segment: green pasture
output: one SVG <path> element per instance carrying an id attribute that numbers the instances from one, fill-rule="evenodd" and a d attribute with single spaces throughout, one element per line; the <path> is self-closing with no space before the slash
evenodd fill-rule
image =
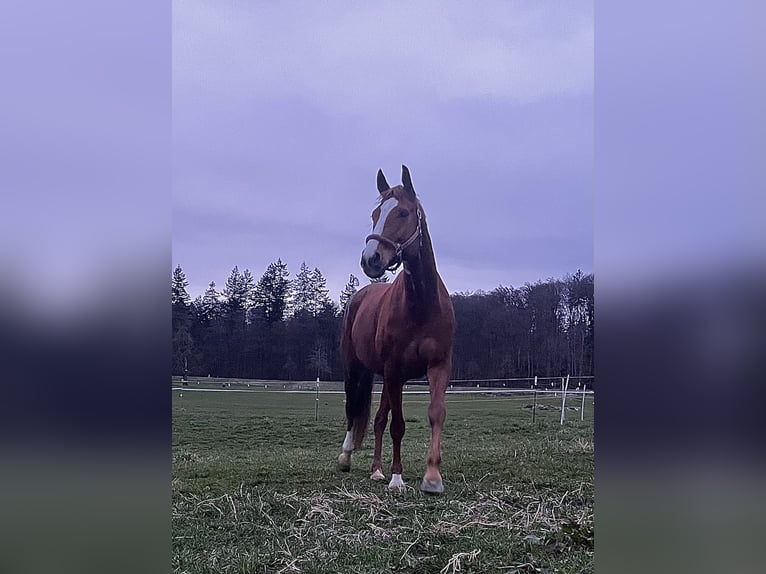
<path id="1" fill-rule="evenodd" d="M 417 488 L 423 472 L 430 433 L 427 417 L 428 395 L 404 395 L 406 430 L 402 451 L 406 488 L 404 492 L 388 492 L 387 483 L 369 481 L 373 441 L 370 433 L 362 450 L 353 456 L 351 473 L 340 473 L 335 465 L 345 433 L 343 394 L 321 394 L 318 406 L 314 394 L 250 389 L 240 392 L 200 392 L 187 388 L 173 391 L 173 567 L 176 572 L 273 572 L 277 573 L 386 572 L 433 572 L 442 574 L 480 572 L 592 572 L 593 556 L 593 397 L 586 397 L 584 421 L 580 421 L 580 395 L 568 398 L 567 422 L 559 424 L 561 397 L 538 397 L 537 404 L 550 408 L 538 411 L 533 425 L 529 396 L 448 395 L 442 467 L 446 493 L 439 497 L 424 496 Z M 391 441 L 387 429 L 384 444 L 384 469 L 390 478 Z M 380 397 L 373 397 L 374 410 Z"/>

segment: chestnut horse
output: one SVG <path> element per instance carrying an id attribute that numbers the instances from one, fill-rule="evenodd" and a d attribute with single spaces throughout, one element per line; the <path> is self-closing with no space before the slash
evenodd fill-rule
<path id="1" fill-rule="evenodd" d="M 441 434 L 445 418 L 445 394 L 451 371 L 452 345 L 455 321 L 451 300 L 437 270 L 424 210 L 415 193 L 408 168 L 402 165 L 402 185 L 390 188 L 381 170 L 376 174 L 380 201 L 372 213 L 372 234 L 368 234 L 360 265 L 367 276 L 374 279 L 403 264 L 403 270 L 392 283 L 373 283 L 359 290 L 348 303 L 343 322 L 341 348 L 345 370 L 347 432 L 338 461 L 340 470 L 350 471 L 351 453 L 361 446 L 369 421 L 374 373 L 382 375 L 384 380 L 380 405 L 374 420 L 375 447 L 370 479 L 384 480 L 381 457 L 383 435 L 390 411 L 392 416 L 390 432 L 393 443 L 390 489 L 403 489 L 401 453 L 401 442 L 406 429 L 402 409 L 402 389 L 407 380 L 428 375 L 430 393 L 429 418 L 431 429 L 431 441 L 427 457 L 427 468 L 421 484 L 422 492 L 439 495 L 444 489 L 440 472 L 441 454 Z"/>

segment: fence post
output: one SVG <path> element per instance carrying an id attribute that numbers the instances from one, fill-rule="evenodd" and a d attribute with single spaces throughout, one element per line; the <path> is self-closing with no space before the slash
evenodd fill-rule
<path id="1" fill-rule="evenodd" d="M 584 421 L 584 414 L 585 394 L 586 386 L 584 383 L 581 390 L 582 394 L 581 411 L 581 421 Z"/>
<path id="2" fill-rule="evenodd" d="M 533 398 L 533 408 L 532 412 L 533 412 L 532 422 L 533 424 L 535 423 L 536 411 L 536 401 L 537 391 L 535 388 Z"/>
<path id="3" fill-rule="evenodd" d="M 569 380 L 569 375 L 567 375 L 565 383 L 562 376 L 562 400 L 561 415 L 560 424 L 563 425 L 565 418 L 565 408 L 566 394 L 568 386 Z"/>
<path id="4" fill-rule="evenodd" d="M 318 416 L 319 396 L 320 388 L 319 381 L 319 377 L 317 377 L 316 384 L 316 390 L 315 411 L 315 421 L 318 421 Z"/>

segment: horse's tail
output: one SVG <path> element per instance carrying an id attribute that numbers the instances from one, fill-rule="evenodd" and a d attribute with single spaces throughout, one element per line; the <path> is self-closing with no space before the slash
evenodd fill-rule
<path id="1" fill-rule="evenodd" d="M 345 383 L 346 397 L 346 412 L 348 427 L 352 432 L 354 449 L 359 449 L 366 434 L 371 410 L 373 379 L 374 375 L 372 371 L 362 367 L 358 367 L 347 374 Z"/>
<path id="2" fill-rule="evenodd" d="M 347 304 L 344 315 L 341 333 L 341 352 L 345 367 L 345 383 L 347 430 L 352 432 L 354 450 L 360 448 L 366 433 L 370 415 L 374 373 L 362 365 L 355 354 L 351 337 L 352 327 L 361 302 L 367 291 L 363 289 L 353 295 Z"/>

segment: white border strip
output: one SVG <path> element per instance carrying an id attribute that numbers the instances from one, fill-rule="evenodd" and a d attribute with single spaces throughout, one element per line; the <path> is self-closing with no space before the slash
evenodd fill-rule
<path id="1" fill-rule="evenodd" d="M 502 389 L 480 388 L 469 390 L 447 390 L 445 394 L 493 394 L 497 395 L 510 394 L 549 394 L 559 395 L 562 391 L 559 389 L 550 390 L 544 389 Z M 299 390 L 257 389 L 253 390 L 244 389 L 220 388 L 222 389 L 210 388 L 176 387 L 175 386 L 170 389 L 176 391 L 199 392 L 229 392 L 252 393 L 277 393 L 316 394 L 316 390 Z M 589 390 L 569 390 L 566 395 L 578 395 L 582 394 L 593 395 L 595 391 Z M 431 392 L 427 390 L 420 391 L 404 390 L 403 395 L 427 395 Z M 320 395 L 333 394 L 345 394 L 345 391 L 337 390 L 320 391 Z M 373 391 L 373 394 L 379 395 L 382 391 Z"/>

